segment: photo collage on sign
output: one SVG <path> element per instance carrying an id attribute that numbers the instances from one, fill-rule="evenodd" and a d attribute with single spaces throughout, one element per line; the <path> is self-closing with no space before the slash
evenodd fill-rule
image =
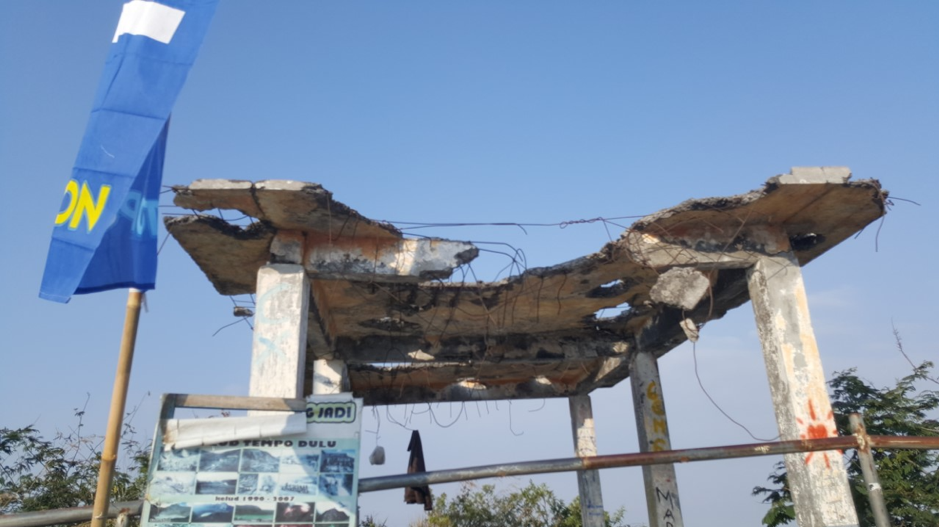
<path id="1" fill-rule="evenodd" d="M 220 446 L 173 450 L 161 452 L 151 478 L 148 496 L 150 506 L 145 525 L 164 527 L 202 525 L 217 527 L 230 525 L 260 527 L 350 527 L 355 508 L 354 489 L 356 462 L 355 442 L 348 442 L 354 448 L 343 448 L 345 440 L 317 442 L 317 448 L 237 446 Z"/>

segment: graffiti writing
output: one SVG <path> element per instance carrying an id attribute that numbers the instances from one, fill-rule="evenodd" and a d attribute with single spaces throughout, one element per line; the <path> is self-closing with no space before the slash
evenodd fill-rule
<path id="1" fill-rule="evenodd" d="M 658 390 L 658 386 L 655 380 L 651 380 L 647 385 L 644 394 L 650 405 L 650 409 L 652 413 L 652 425 L 650 434 L 651 451 L 663 451 L 668 449 L 668 435 L 667 422 L 665 418 L 665 413 L 664 402 Z"/>
<path id="2" fill-rule="evenodd" d="M 678 502 L 678 494 L 670 489 L 663 490 L 656 486 L 655 491 L 656 498 L 661 517 L 659 524 L 663 527 L 674 527 L 684 525 L 680 518 L 680 506 Z"/>
<path id="3" fill-rule="evenodd" d="M 286 354 L 282 348 L 290 338 L 290 332 L 288 328 L 277 332 L 272 338 L 264 336 L 264 331 L 255 330 L 255 351 L 252 363 L 252 368 L 258 368 L 272 358 L 276 360 L 286 358 Z M 270 329 L 289 321 L 289 317 L 282 316 L 277 318 L 277 314 L 272 303 L 278 294 L 289 293 L 289 286 L 285 284 L 279 284 L 267 291 L 257 300 L 258 309 L 256 317 L 256 324 L 260 329 L 265 327 Z"/>

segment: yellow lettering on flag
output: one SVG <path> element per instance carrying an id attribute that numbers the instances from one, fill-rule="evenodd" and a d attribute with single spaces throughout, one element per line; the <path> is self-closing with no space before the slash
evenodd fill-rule
<path id="1" fill-rule="evenodd" d="M 66 187 L 65 192 L 69 197 L 69 204 L 64 211 L 62 211 L 56 216 L 55 223 L 56 225 L 60 225 L 68 220 L 68 219 L 74 211 L 77 202 L 79 190 L 78 182 L 74 180 L 69 180 Z"/>
<path id="2" fill-rule="evenodd" d="M 86 182 L 82 182 L 80 188 L 77 180 L 69 180 L 64 193 L 70 197 L 66 209 L 57 214 L 55 221 L 57 226 L 68 222 L 68 229 L 73 230 L 77 229 L 83 217 L 87 216 L 87 231 L 91 232 L 100 218 L 106 204 L 111 189 L 111 185 L 102 185 L 96 200 Z"/>

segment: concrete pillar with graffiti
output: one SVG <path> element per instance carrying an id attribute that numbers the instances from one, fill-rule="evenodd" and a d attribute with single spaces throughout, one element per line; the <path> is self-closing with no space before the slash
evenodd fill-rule
<path id="1" fill-rule="evenodd" d="M 651 352 L 639 351 L 632 356 L 630 367 L 630 375 L 640 448 L 640 452 L 653 452 L 671 449 L 662 387 L 656 359 Z M 673 464 L 646 465 L 642 467 L 645 486 L 650 527 L 683 527 L 683 523 L 675 471 Z"/>
<path id="2" fill-rule="evenodd" d="M 258 269 L 251 368 L 249 386 L 249 396 L 300 398 L 304 397 L 304 388 L 310 294 L 310 282 L 301 260 L 303 248 L 303 236 L 295 233 L 282 233 L 276 237 L 272 247 L 272 262 Z"/>
<path id="3" fill-rule="evenodd" d="M 809 315 L 808 304 L 800 266 L 794 254 L 788 248 L 781 253 L 760 257 L 748 273 L 748 285 L 763 350 L 781 440 L 815 439 L 837 435 L 820 356 Z M 851 496 L 847 475 L 840 451 L 786 454 L 785 462 L 799 527 L 858 526 L 858 520 Z"/>

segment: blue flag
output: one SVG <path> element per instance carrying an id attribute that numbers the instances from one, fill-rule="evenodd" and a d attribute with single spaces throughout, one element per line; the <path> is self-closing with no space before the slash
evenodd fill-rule
<path id="1" fill-rule="evenodd" d="M 169 115 L 197 54 L 219 0 L 132 0 L 124 5 L 95 98 L 91 114 L 55 224 L 39 297 L 65 303 L 73 295 L 126 287 L 148 290 L 155 287 L 158 204 Z"/>

